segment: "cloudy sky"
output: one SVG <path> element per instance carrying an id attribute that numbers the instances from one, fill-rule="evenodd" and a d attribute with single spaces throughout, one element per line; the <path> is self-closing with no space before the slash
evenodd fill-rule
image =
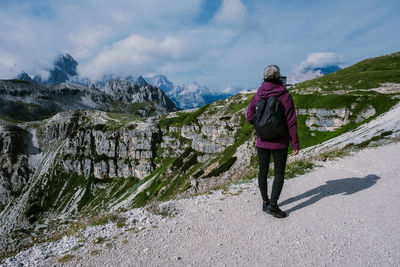
<path id="1" fill-rule="evenodd" d="M 104 74 L 146 76 L 158 73 L 166 75 L 172 82 L 196 81 L 218 91 L 230 89 L 253 89 L 260 84 L 264 66 L 270 64 L 280 65 L 282 74 L 287 75 L 306 65 L 325 65 L 334 63 L 344 67 L 366 58 L 400 51 L 400 15 L 400 0 L 305 0 L 301 1 L 289 0 L 117 0 L 110 1 L 100 0 L 47 0 L 0 0 L 0 78 L 14 78 L 22 69 L 32 75 L 37 74 L 44 76 L 58 53 L 70 53 L 79 63 L 78 68 L 81 76 L 98 79 Z"/>

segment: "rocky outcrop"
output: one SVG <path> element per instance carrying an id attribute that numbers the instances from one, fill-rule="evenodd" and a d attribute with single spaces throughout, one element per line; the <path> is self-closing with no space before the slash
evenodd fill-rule
<path id="1" fill-rule="evenodd" d="M 375 115 L 376 114 L 376 110 L 370 104 L 369 106 L 365 108 L 358 114 L 357 113 L 357 117 L 355 121 L 357 123 L 359 123 L 366 119 L 367 119 Z"/>
<path id="2" fill-rule="evenodd" d="M 160 140 L 160 132 L 157 124 L 153 123 L 139 123 L 130 124 L 128 128 L 123 128 L 117 131 L 110 131 L 99 129 L 105 127 L 105 124 L 97 124 L 90 128 L 81 128 L 74 136 L 67 138 L 66 142 L 65 151 L 63 151 L 63 165 L 66 172 L 76 172 L 80 175 L 87 177 L 93 172 L 94 176 L 99 179 L 118 177 L 135 177 L 142 179 L 147 176 L 154 170 L 153 165 L 153 161 L 155 157 L 155 146 Z"/>
<path id="3" fill-rule="evenodd" d="M 139 77 L 137 83 L 132 82 L 127 80 L 115 80 L 104 83 L 94 84 L 92 87 L 104 92 L 108 95 L 112 96 L 116 101 L 127 103 L 141 103 L 155 101 L 160 102 L 166 111 L 173 111 L 178 110 L 173 103 L 164 93 L 160 88 L 153 86 L 148 85 L 143 78 Z"/>
<path id="4" fill-rule="evenodd" d="M 30 134 L 18 126 L 4 124 L 6 125 L 0 125 L 0 161 L 1 165 L 0 174 L 0 211 L 12 200 L 20 195 L 23 188 L 27 183 L 29 179 L 31 170 L 29 166 L 28 157 L 27 145 L 26 141 Z"/>
<path id="5" fill-rule="evenodd" d="M 299 109 L 297 113 L 299 115 L 307 115 L 306 124 L 312 131 L 334 131 L 350 122 L 349 117 L 351 113 L 350 109 L 346 108 L 334 109 L 329 110 L 327 109 L 320 109 L 314 108 L 312 109 Z"/>
<path id="6" fill-rule="evenodd" d="M 351 122 L 350 118 L 353 114 L 352 110 L 356 106 L 353 106 L 349 108 L 327 109 L 316 108 L 306 109 L 301 109 L 297 110 L 297 115 L 306 115 L 307 117 L 305 122 L 311 131 L 319 131 L 323 132 L 328 131 L 332 132 L 347 124 Z M 375 115 L 376 113 L 375 109 L 370 105 L 361 111 L 357 113 L 357 118 L 354 120 L 357 124 Z"/>
<path id="7" fill-rule="evenodd" d="M 188 147 L 190 142 L 190 147 L 194 150 L 200 153 L 211 154 L 215 154 L 221 152 L 234 143 L 237 130 L 239 125 L 237 122 L 220 120 L 216 117 L 213 119 L 205 118 L 200 116 L 198 119 L 198 124 L 183 125 L 182 127 L 170 126 L 164 130 L 164 134 L 161 145 L 162 148 L 178 149 Z"/>

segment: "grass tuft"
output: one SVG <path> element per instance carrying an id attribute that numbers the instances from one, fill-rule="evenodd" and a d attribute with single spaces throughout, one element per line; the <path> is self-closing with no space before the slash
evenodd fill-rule
<path id="1" fill-rule="evenodd" d="M 63 263 L 65 263 L 73 259 L 75 256 L 71 254 L 68 254 L 58 259 L 58 262 Z"/>

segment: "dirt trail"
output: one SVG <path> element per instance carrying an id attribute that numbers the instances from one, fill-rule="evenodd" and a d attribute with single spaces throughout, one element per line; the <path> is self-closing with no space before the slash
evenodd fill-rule
<path id="1" fill-rule="evenodd" d="M 282 209 L 290 212 L 286 219 L 277 219 L 262 212 L 260 196 L 256 181 L 235 186 L 229 194 L 218 193 L 170 202 L 179 212 L 175 217 L 159 222 L 157 228 L 147 229 L 138 233 L 126 232 L 113 241 L 113 247 L 107 248 L 103 245 L 92 244 L 76 251 L 73 259 L 64 264 L 70 266 L 305 266 L 400 266 L 400 233 L 399 229 L 400 213 L 400 142 L 384 146 L 362 150 L 350 156 L 326 163 L 312 172 L 285 182 L 280 200 Z M 55 259 L 50 259 L 41 264 L 49 266 L 60 263 Z"/>

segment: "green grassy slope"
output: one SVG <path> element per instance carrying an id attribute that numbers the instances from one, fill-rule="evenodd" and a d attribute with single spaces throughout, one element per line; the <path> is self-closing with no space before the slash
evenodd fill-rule
<path id="1" fill-rule="evenodd" d="M 318 87 L 326 91 L 331 91 L 347 89 L 367 89 L 380 87 L 381 83 L 400 83 L 400 52 L 396 52 L 396 53 L 364 60 L 349 67 L 327 75 L 321 76 L 315 79 L 303 82 L 296 86 L 297 89 L 305 89 L 314 87 Z"/>

